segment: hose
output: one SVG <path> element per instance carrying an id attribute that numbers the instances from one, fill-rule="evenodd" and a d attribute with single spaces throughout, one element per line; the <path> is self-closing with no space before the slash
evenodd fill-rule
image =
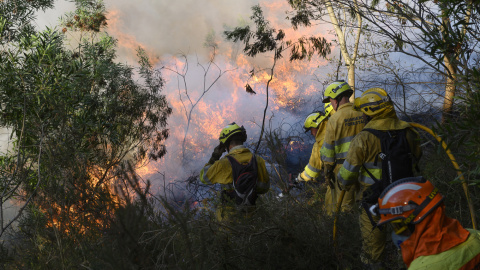
<path id="1" fill-rule="evenodd" d="M 476 231 L 476 220 L 475 215 L 474 208 L 469 192 L 468 188 L 468 184 L 465 179 L 461 171 L 459 166 L 450 150 L 448 148 L 446 143 L 437 135 L 430 129 L 420 124 L 412 122 L 409 122 L 410 125 L 416 128 L 422 129 L 434 137 L 442 146 L 449 158 L 457 172 L 458 176 L 461 180 L 462 184 L 468 204 L 472 221 L 472 226 Z M 336 209 L 336 213 L 334 221 L 333 236 L 334 245 L 336 245 L 336 233 L 337 229 L 336 225 L 340 210 L 343 200 L 345 194 L 345 190 L 343 190 L 340 195 L 337 205 Z"/>
<path id="2" fill-rule="evenodd" d="M 464 191 L 468 204 L 472 221 L 473 230 L 474 229 L 476 229 L 476 220 L 475 215 L 474 208 L 469 192 L 468 188 L 468 184 L 465 179 L 462 172 L 461 171 L 459 166 L 450 150 L 448 148 L 446 143 L 437 135 L 430 129 L 420 124 L 412 122 L 408 123 L 414 127 L 421 129 L 425 131 L 431 135 L 441 144 L 457 172 L 458 176 L 461 180 Z"/>

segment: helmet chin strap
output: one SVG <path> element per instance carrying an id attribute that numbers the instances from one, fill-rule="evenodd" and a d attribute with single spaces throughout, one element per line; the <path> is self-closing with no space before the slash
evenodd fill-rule
<path id="1" fill-rule="evenodd" d="M 339 101 L 336 99 L 332 99 L 335 100 L 336 107 L 335 105 L 334 109 L 336 112 L 339 106 Z"/>

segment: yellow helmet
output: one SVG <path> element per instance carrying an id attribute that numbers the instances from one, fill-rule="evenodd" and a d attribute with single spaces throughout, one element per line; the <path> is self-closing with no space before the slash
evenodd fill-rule
<path id="1" fill-rule="evenodd" d="M 234 122 L 224 127 L 226 128 L 223 128 L 220 134 L 219 139 L 222 144 L 224 144 L 228 143 L 232 136 L 237 134 L 241 134 L 243 136 L 242 138 L 242 142 L 246 141 L 247 137 L 246 131 L 244 127 L 242 125 L 241 127 Z"/>
<path id="2" fill-rule="evenodd" d="M 324 103 L 325 118 L 326 117 L 328 117 L 333 110 L 333 107 L 330 102 L 328 103 Z"/>
<path id="3" fill-rule="evenodd" d="M 353 109 L 358 111 L 362 111 L 365 114 L 369 116 L 374 116 L 384 112 L 394 110 L 393 103 L 390 97 L 384 89 L 380 88 L 370 88 L 361 95 L 361 97 L 355 98 Z"/>
<path id="4" fill-rule="evenodd" d="M 343 80 L 339 80 L 332 83 L 327 87 L 324 93 L 324 96 L 323 103 L 327 103 L 330 102 L 330 99 L 336 99 L 340 94 L 345 92 L 349 90 L 353 91 L 349 85 L 348 84 L 348 83 Z"/>
<path id="5" fill-rule="evenodd" d="M 318 128 L 318 127 L 322 121 L 326 118 L 323 114 L 323 113 L 318 111 L 312 113 L 306 117 L 303 128 L 305 129 L 305 132 L 307 132 L 312 128 Z"/>

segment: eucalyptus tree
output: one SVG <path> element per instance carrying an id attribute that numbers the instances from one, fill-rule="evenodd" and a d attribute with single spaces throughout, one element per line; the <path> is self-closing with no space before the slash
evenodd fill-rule
<path id="1" fill-rule="evenodd" d="M 459 1 L 437 0 L 433 1 L 413 0 L 359 0 L 353 5 L 351 1 L 335 0 L 340 3 L 358 11 L 358 15 L 365 19 L 369 26 L 368 31 L 374 32 L 379 38 L 379 42 L 389 41 L 395 44 L 394 50 L 423 63 L 432 71 L 439 73 L 445 78 L 445 86 L 442 90 L 443 95 L 443 118 L 452 112 L 455 96 L 462 95 L 465 91 L 458 92 L 458 79 L 467 77 L 472 67 L 478 64 L 478 6 L 472 1 Z"/>
<path id="2" fill-rule="evenodd" d="M 36 11 L 53 7 L 54 1 L 7 0 L 0 2 L 0 101 L 1 107 L 0 124 L 12 130 L 11 136 L 14 141 L 14 149 L 0 158 L 0 200 L 2 204 L 0 226 L 0 236 L 17 219 L 27 212 L 35 227 L 25 227 L 37 232 L 53 230 L 55 235 L 67 233 L 72 237 L 87 234 L 98 234 L 100 228 L 107 227 L 116 207 L 122 203 L 117 191 L 128 192 L 130 182 L 125 179 L 126 172 L 147 160 L 161 158 L 166 152 L 164 141 L 168 137 L 167 118 L 172 112 L 162 92 L 164 82 L 160 73 L 153 68 L 144 52 L 139 50 L 139 68 L 115 62 L 117 41 L 104 32 L 107 22 L 103 2 L 95 0 L 75 0 L 76 10 L 63 18 L 63 30 L 48 29 L 38 32 L 32 25 Z M 15 199 L 20 206 L 17 215 L 8 222 L 3 215 L 5 201 Z M 78 44 L 71 47 L 67 42 L 68 34 L 78 38 Z M 48 239 L 54 244 L 56 239 Z"/>
<path id="3" fill-rule="evenodd" d="M 346 66 L 348 67 L 348 83 L 354 90 L 355 86 L 355 70 L 356 62 L 359 56 L 358 51 L 361 39 L 363 21 L 360 15 L 360 10 L 356 0 L 351 1 L 351 5 L 347 5 L 334 0 L 288 0 L 288 2 L 294 10 L 293 15 L 289 17 L 295 30 L 300 26 L 306 26 L 310 27 L 315 24 L 322 23 L 327 23 L 331 25 L 337 37 L 336 41 L 340 47 L 340 51 Z M 347 40 L 351 33 L 353 37 L 353 42 Z M 349 99 L 353 102 L 354 95 Z M 349 48 L 349 43 L 352 46 Z"/>
<path id="4" fill-rule="evenodd" d="M 236 27 L 232 30 L 228 30 L 224 31 L 226 38 L 234 42 L 241 42 L 245 45 L 243 51 L 247 56 L 254 57 L 260 54 L 268 53 L 273 54 L 272 66 L 268 69 L 269 77 L 266 84 L 266 104 L 264 109 L 261 132 L 255 151 L 257 152 L 264 134 L 266 113 L 268 108 L 269 92 L 269 83 L 273 80 L 275 68 L 278 60 L 282 59 L 285 51 L 289 52 L 289 61 L 309 59 L 315 54 L 325 58 L 330 52 L 330 45 L 324 37 L 318 37 L 314 36 L 308 37 L 302 37 L 295 40 L 287 40 L 284 30 L 273 28 L 268 20 L 264 16 L 260 4 L 252 7 L 253 14 L 250 18 L 254 24 L 253 30 L 250 25 Z M 248 83 L 246 85 L 246 91 L 251 93 L 253 91 Z M 255 70 L 251 70 L 251 76 L 255 74 Z"/>

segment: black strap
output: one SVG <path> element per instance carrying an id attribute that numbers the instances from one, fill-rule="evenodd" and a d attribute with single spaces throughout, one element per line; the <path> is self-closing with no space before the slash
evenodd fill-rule
<path id="1" fill-rule="evenodd" d="M 362 200 L 361 204 L 369 219 L 372 225 L 372 232 L 375 228 L 379 228 L 377 229 L 382 230 L 381 228 L 377 226 L 377 224 L 373 219 L 372 215 L 369 208 L 370 205 L 367 203 L 363 201 Z"/>
<path id="2" fill-rule="evenodd" d="M 438 189 L 436 188 L 434 188 L 430 194 L 431 195 L 427 196 L 425 200 L 417 207 L 415 209 L 406 219 L 404 219 L 402 223 L 405 225 L 409 224 L 414 219 L 415 219 L 420 212 L 432 201 L 434 197 L 438 195 Z M 432 207 L 432 211 L 434 208 L 435 207 Z"/>
<path id="3" fill-rule="evenodd" d="M 233 157 L 229 155 L 226 156 L 228 159 L 233 169 L 234 168 L 242 168 L 242 167 L 251 165 L 253 163 L 254 163 L 253 165 L 256 165 L 256 155 L 254 154 L 252 154 L 252 157 L 248 164 L 244 165 L 239 162 Z M 255 171 L 257 170 L 257 166 L 255 166 L 253 167 Z"/>
<path id="4" fill-rule="evenodd" d="M 379 180 L 374 176 L 373 175 L 365 166 L 366 165 L 362 164 L 363 169 L 365 170 L 375 183 L 377 183 L 381 180 Z"/>

